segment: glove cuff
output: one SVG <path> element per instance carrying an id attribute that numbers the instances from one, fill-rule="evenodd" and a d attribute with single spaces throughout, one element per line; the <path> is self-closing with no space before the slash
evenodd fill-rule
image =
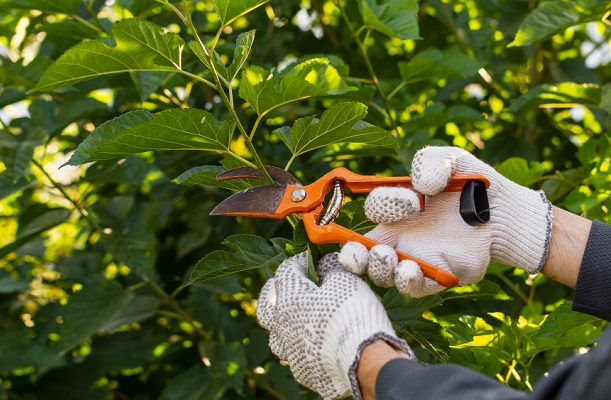
<path id="1" fill-rule="evenodd" d="M 382 339 L 395 348 L 402 351 L 408 355 L 410 359 L 415 359 L 413 352 L 407 344 L 405 340 L 399 338 L 393 335 L 389 335 L 384 332 L 377 332 L 369 338 L 365 340 L 359 345 L 356 356 L 348 371 L 348 376 L 350 383 L 352 393 L 354 400 L 362 400 L 362 395 L 357 377 L 356 371 L 364 348 L 380 339 Z"/>
<path id="2" fill-rule="evenodd" d="M 352 391 L 354 398 L 358 400 L 362 398 L 356 377 L 356 370 L 363 348 L 368 344 L 380 338 L 384 339 L 390 344 L 413 357 L 408 345 L 405 341 L 397 337 L 390 321 L 382 305 L 375 296 L 365 296 L 341 308 L 334 315 L 334 322 L 330 327 L 322 352 L 325 356 L 323 362 L 323 368 L 329 375 L 342 388 L 333 396 L 340 397 L 347 395 Z M 359 285 L 367 286 L 364 282 L 359 281 Z M 363 310 L 368 310 L 367 315 L 363 315 Z M 355 293 L 363 293 L 356 289 Z"/>
<path id="3" fill-rule="evenodd" d="M 510 187 L 503 190 L 505 199 L 499 198 L 497 207 L 491 210 L 491 219 L 494 218 L 495 225 L 491 249 L 491 260 L 516 267 L 524 270 L 531 274 L 535 274 L 539 272 L 546 260 L 550 242 L 552 227 L 552 206 L 542 191 L 536 191 L 528 189 L 511 182 Z"/>

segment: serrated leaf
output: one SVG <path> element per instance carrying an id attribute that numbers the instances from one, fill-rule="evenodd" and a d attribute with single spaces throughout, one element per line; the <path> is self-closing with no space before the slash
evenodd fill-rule
<path id="1" fill-rule="evenodd" d="M 178 184 L 190 186 L 198 185 L 218 187 L 235 191 L 239 191 L 252 186 L 241 180 L 232 180 L 219 182 L 215 179 L 218 174 L 227 170 L 226 168 L 218 166 L 200 166 L 189 169 L 176 178 L 174 181 Z"/>
<path id="2" fill-rule="evenodd" d="M 317 96 L 336 95 L 345 93 L 356 88 L 346 85 L 336 69 L 331 65 L 329 60 L 324 58 L 313 58 L 293 65 L 281 72 L 273 71 L 268 71 L 263 68 L 254 66 L 243 69 L 239 92 L 240 96 L 250 104 L 260 116 L 265 114 L 273 109 L 290 102 Z"/>
<path id="3" fill-rule="evenodd" d="M 213 0 L 214 4 L 215 10 L 223 26 L 228 25 L 241 15 L 243 15 L 267 2 L 269 0 L 244 0 L 240 1 L 224 0 Z"/>
<path id="4" fill-rule="evenodd" d="M 526 46 L 546 39 L 556 34 L 564 32 L 566 29 L 579 24 L 602 19 L 609 9 L 609 5 L 604 2 L 597 4 L 587 4 L 566 0 L 548 0 L 540 3 L 537 8 L 530 13 L 523 21 L 520 26 L 515 38 L 508 46 Z"/>
<path id="5" fill-rule="evenodd" d="M 293 254 L 291 242 L 285 239 L 276 238 L 272 240 L 272 246 L 269 245 L 266 240 L 258 236 L 245 234 L 229 236 L 222 243 L 233 251 L 220 250 L 212 252 L 199 261 L 191 274 L 188 284 L 191 284 L 238 272 L 258 268 L 269 268 L 274 269 L 285 259 Z"/>
<path id="6" fill-rule="evenodd" d="M 58 208 L 54 209 L 50 209 L 39 215 L 24 226 L 20 226 L 18 233 L 14 241 L 1 248 L 0 249 L 0 259 L 15 251 L 24 245 L 37 237 L 42 233 L 66 221 L 70 215 L 70 211 L 62 208 Z"/>
<path id="7" fill-rule="evenodd" d="M 0 9 L 15 9 L 37 10 L 52 13 L 63 13 L 73 15 L 77 12 L 79 4 L 81 4 L 81 0 L 0 0 Z"/>
<path id="8" fill-rule="evenodd" d="M 601 319 L 594 316 L 578 312 L 572 310 L 572 302 L 566 301 L 549 314 L 536 333 L 535 338 L 552 339 L 561 343 L 563 336 L 567 334 L 574 329 L 585 326 L 587 331 L 581 333 L 581 339 L 583 344 L 595 339 L 601 331 Z M 592 325 L 596 322 L 598 326 Z M 567 344 L 572 346 L 574 344 Z"/>
<path id="9" fill-rule="evenodd" d="M 363 103 L 346 102 L 335 104 L 324 112 L 318 121 L 313 115 L 296 120 L 292 128 L 284 127 L 276 131 L 280 137 L 284 137 L 284 142 L 289 144 L 289 148 L 295 157 L 312 150 L 336 143 L 365 143 L 378 146 L 397 146 L 396 141 L 390 133 L 381 128 L 360 121 L 367 115 L 367 108 Z M 290 136 L 290 141 L 286 139 Z"/>
<path id="10" fill-rule="evenodd" d="M 510 112 L 518 112 L 531 107 L 538 106 L 544 106 L 553 107 L 557 105 L 572 104 L 580 104 L 585 106 L 596 107 L 600 106 L 601 92 L 600 86 L 593 84 L 582 84 L 574 82 L 563 82 L 555 85 L 547 84 L 538 86 L 530 90 L 513 102 L 509 108 Z"/>
<path id="11" fill-rule="evenodd" d="M 153 315 L 159 305 L 159 300 L 152 296 L 138 296 L 131 291 L 123 289 L 119 284 L 113 281 L 108 281 L 101 284 L 86 286 L 71 296 L 62 313 L 61 337 L 59 346 L 62 351 L 67 351 L 98 332 L 108 333 L 122 326 L 145 320 Z"/>
<path id="12" fill-rule="evenodd" d="M 363 234 L 374 228 L 377 225 L 371 221 L 366 217 L 364 209 L 364 199 L 360 199 L 351 201 L 343 205 L 342 210 L 335 222 L 353 231 Z"/>
<path id="13" fill-rule="evenodd" d="M 51 65 L 43 75 L 34 90 L 41 91 L 49 91 L 106 75 L 124 72 L 145 71 L 177 71 L 180 63 L 180 51 L 184 42 L 177 34 L 163 31 L 158 25 L 147 21 L 135 19 L 117 21 L 112 28 L 112 38 L 93 41 L 85 41 L 73 47 L 67 51 L 55 62 Z"/>
<path id="14" fill-rule="evenodd" d="M 429 79 L 434 79 L 449 78 L 456 79 L 465 78 L 475 75 L 481 66 L 476 60 L 458 51 L 452 51 L 444 53 L 436 49 L 429 49 L 419 53 L 408 62 L 400 62 L 397 64 L 403 80 L 410 82 Z"/>
<path id="15" fill-rule="evenodd" d="M 397 37 L 400 39 L 420 39 L 419 33 L 417 17 L 419 6 L 418 0 L 384 0 L 380 1 L 372 0 L 359 0 L 359 8 L 365 27 L 376 30 L 392 38 Z"/>
<path id="16" fill-rule="evenodd" d="M 195 150 L 228 153 L 231 142 L 231 137 L 235 127 L 235 122 L 227 120 L 219 123 L 208 111 L 193 109 L 170 109 L 154 115 L 143 110 L 127 113 L 103 124 L 93 131 L 88 138 L 79 145 L 68 163 L 70 165 L 77 165 L 87 162 L 110 159 L 116 157 L 148 151 L 171 150 Z"/>

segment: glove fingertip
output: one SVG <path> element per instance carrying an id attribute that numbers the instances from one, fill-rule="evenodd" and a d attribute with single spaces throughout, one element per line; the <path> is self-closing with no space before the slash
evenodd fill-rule
<path id="1" fill-rule="evenodd" d="M 417 194 L 413 191 L 409 189 L 401 187 L 380 187 L 373 190 L 367 197 L 365 201 L 364 208 L 367 218 L 376 223 L 381 224 L 386 224 L 404 220 L 413 213 L 420 210 L 420 201 Z"/>
<path id="2" fill-rule="evenodd" d="M 425 277 L 417 263 L 410 260 L 404 260 L 399 264 L 395 270 L 394 275 L 395 286 L 400 293 L 408 297 L 417 298 L 429 295 L 442 291 L 445 288 L 432 280 Z"/>
<path id="3" fill-rule="evenodd" d="M 389 246 L 381 244 L 373 247 L 369 254 L 368 274 L 371 279 L 377 286 L 384 287 L 392 287 L 394 282 L 393 275 L 395 269 L 398 263 L 398 258 L 394 249 Z"/>
<path id="4" fill-rule="evenodd" d="M 339 263 L 348 271 L 361 276 L 366 270 L 369 256 L 369 250 L 362 244 L 358 242 L 349 242 L 344 245 L 339 253 L 338 258 Z"/>

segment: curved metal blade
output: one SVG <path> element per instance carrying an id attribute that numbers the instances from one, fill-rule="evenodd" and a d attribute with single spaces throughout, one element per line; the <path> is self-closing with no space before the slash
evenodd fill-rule
<path id="1" fill-rule="evenodd" d="M 216 178 L 218 182 L 234 179 L 244 179 L 248 178 L 255 179 L 266 179 L 264 175 L 257 169 L 250 167 L 240 167 L 234 169 L 228 170 L 218 174 Z M 302 185 L 292 174 L 285 170 L 274 166 L 266 165 L 265 168 L 277 185 Z"/>
<path id="2" fill-rule="evenodd" d="M 255 216 L 273 218 L 283 218 L 280 216 L 274 216 L 284 195 L 286 187 L 282 186 L 271 185 L 269 186 L 257 186 L 238 192 L 227 198 L 217 205 L 210 213 L 210 215 L 237 216 Z"/>

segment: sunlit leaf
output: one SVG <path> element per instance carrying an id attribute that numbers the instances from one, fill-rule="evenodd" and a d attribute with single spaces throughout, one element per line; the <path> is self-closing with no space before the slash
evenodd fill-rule
<path id="1" fill-rule="evenodd" d="M 607 113 L 611 115 L 611 83 L 607 83 L 602 87 L 601 98 L 601 106 Z"/>
<path id="2" fill-rule="evenodd" d="M 219 122 L 207 111 L 195 109 L 170 109 L 154 115 L 143 110 L 127 113 L 101 125 L 79 146 L 69 161 L 68 165 L 78 165 L 86 162 L 110 159 L 116 157 L 148 151 L 165 150 L 194 150 L 218 152 L 229 152 L 231 137 L 235 126 L 234 122 L 227 120 Z"/>
<path id="3" fill-rule="evenodd" d="M 109 333 L 125 325 L 144 320 L 154 315 L 160 302 L 157 298 L 149 295 L 137 295 L 133 292 L 122 288 L 119 284 L 113 281 L 108 281 L 101 284 L 87 286 L 71 296 L 62 313 L 63 322 L 61 328 L 60 349 L 64 351 L 69 350 L 84 340 L 99 332 Z"/>
<path id="4" fill-rule="evenodd" d="M 287 127 L 280 128 L 276 132 L 289 148 L 295 157 L 302 154 L 331 144 L 348 142 L 365 143 L 372 145 L 393 147 L 397 144 L 391 133 L 376 126 L 370 125 L 361 121 L 367 115 L 367 107 L 361 103 L 346 102 L 335 105 L 325 111 L 319 120 L 313 116 L 305 117 L 297 120 L 291 128 Z"/>
<path id="5" fill-rule="evenodd" d="M 372 0 L 359 0 L 359 9 L 365 26 L 371 29 L 374 29 L 392 38 L 397 37 L 400 39 L 420 39 L 417 18 L 418 11 L 420 6 L 417 0 L 384 0 L 380 1 Z"/>
<path id="6" fill-rule="evenodd" d="M 512 298 L 497 284 L 489 280 L 482 280 L 478 282 L 470 285 L 455 287 L 440 294 L 444 301 L 460 299 L 487 300 L 511 300 Z"/>
<path id="7" fill-rule="evenodd" d="M 16 180 L 3 173 L 0 177 L 0 200 L 14 193 L 25 189 L 35 184 L 37 181 L 28 181 L 26 178 L 22 177 Z"/>
<path id="8" fill-rule="evenodd" d="M 532 44 L 548 38 L 559 33 L 563 33 L 566 29 L 579 24 L 602 19 L 609 9 L 608 1 L 583 2 L 564 0 L 547 0 L 539 3 L 538 7 L 527 16 L 521 24 L 514 40 L 508 46 L 524 46 Z"/>
<path id="9" fill-rule="evenodd" d="M 30 164 L 35 148 L 43 144 L 46 140 L 48 136 L 46 131 L 39 127 L 33 125 L 31 120 L 13 121 L 19 126 L 17 135 L 5 130 L 0 130 L 0 159 L 4 164 L 6 168 L 6 174 L 16 181 L 22 177 Z"/>
<path id="10" fill-rule="evenodd" d="M 269 71 L 257 66 L 250 66 L 243 70 L 239 93 L 244 100 L 248 101 L 259 115 L 265 114 L 271 110 L 289 102 L 306 99 L 311 97 L 342 94 L 355 88 L 346 85 L 336 69 L 331 65 L 329 60 L 324 58 L 313 58 L 288 67 L 281 72 Z"/>
<path id="11" fill-rule="evenodd" d="M 540 163 L 536 162 L 532 162 L 529 164 L 525 158 L 514 157 L 505 160 L 497 167 L 497 171 L 507 178 L 523 186 L 528 187 L 540 181 L 544 173 L 546 172 Z"/>
<path id="12" fill-rule="evenodd" d="M 224 0 L 213 0 L 215 9 L 223 26 L 227 25 L 240 16 L 266 3 L 269 0 L 244 0 L 240 1 Z"/>
<path id="13" fill-rule="evenodd" d="M 539 345 L 550 348 L 562 346 L 572 347 L 576 346 L 580 346 L 592 343 L 600 334 L 604 326 L 601 319 L 588 314 L 572 311 L 572 302 L 566 301 L 549 314 L 534 336 L 538 341 Z"/>
<path id="14" fill-rule="evenodd" d="M 135 19 L 119 20 L 112 28 L 112 38 L 90 41 L 85 41 L 73 47 L 67 51 L 47 69 L 34 89 L 38 91 L 49 91 L 101 76 L 123 72 L 148 71 L 176 71 L 180 63 L 180 51 L 184 42 L 177 34 L 164 32 L 159 26 L 147 21 Z"/>
<path id="15" fill-rule="evenodd" d="M 101 240 L 108 252 L 109 252 L 128 267 L 136 274 L 144 278 L 153 279 L 155 272 L 154 268 L 156 253 L 156 244 L 154 234 L 151 230 L 144 228 L 122 232 L 102 233 Z"/>
<path id="16" fill-rule="evenodd" d="M 563 82 L 555 85 L 546 84 L 535 87 L 520 97 L 509 107 L 509 111 L 514 112 L 518 112 L 536 106 L 542 107 L 544 106 L 551 107 L 569 105 L 581 105 L 593 107 L 597 107 L 600 105 L 601 93 L 601 89 L 598 85 L 592 84 L 581 84 L 573 82 Z"/>
<path id="17" fill-rule="evenodd" d="M 250 54 L 252 46 L 254 42 L 256 29 L 246 32 L 239 35 L 236 41 L 236 46 L 234 52 L 234 56 L 232 62 L 228 68 L 228 72 L 227 81 L 231 82 L 236 78 L 238 73 L 242 69 L 248 58 Z"/>

